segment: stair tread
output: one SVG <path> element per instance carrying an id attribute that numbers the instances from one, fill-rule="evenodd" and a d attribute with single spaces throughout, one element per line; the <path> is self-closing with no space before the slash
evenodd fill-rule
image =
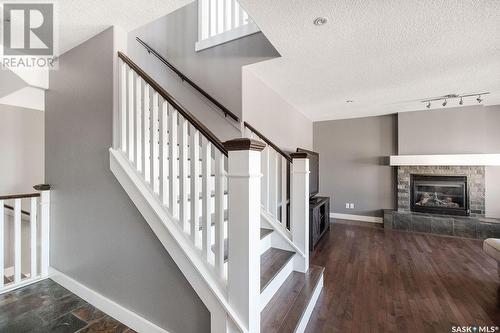
<path id="1" fill-rule="evenodd" d="M 261 277 L 260 279 L 261 293 L 273 279 L 289 261 L 294 256 L 295 252 L 293 252 L 275 248 L 270 248 L 265 252 L 261 256 L 260 261 Z"/>
<path id="2" fill-rule="evenodd" d="M 271 229 L 261 228 L 260 235 L 260 239 L 262 239 L 267 235 L 274 231 Z M 224 260 L 227 261 L 228 257 L 228 238 L 224 239 Z M 212 251 L 215 252 L 215 245 L 212 245 Z"/>
<path id="3" fill-rule="evenodd" d="M 273 232 L 273 229 L 263 228 L 261 228 L 260 231 L 260 239 L 262 239 L 268 235 L 269 234 Z"/>
<path id="4" fill-rule="evenodd" d="M 324 271 L 324 267 L 311 265 L 307 273 L 302 273 L 294 271 L 285 281 L 268 304 L 261 312 L 261 333 L 283 333 L 294 332 L 312 297 L 319 281 Z"/>

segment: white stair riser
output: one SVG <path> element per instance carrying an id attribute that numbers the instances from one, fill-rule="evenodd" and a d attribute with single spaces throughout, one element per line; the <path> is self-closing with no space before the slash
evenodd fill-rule
<path id="1" fill-rule="evenodd" d="M 260 297 L 261 303 L 260 311 L 262 311 L 278 290 L 291 273 L 292 273 L 294 265 L 293 266 L 294 258 L 291 258 L 287 263 L 275 277 L 271 281 L 267 286 L 261 293 Z M 293 255 L 296 256 L 297 254 Z"/>
<path id="2" fill-rule="evenodd" d="M 271 248 L 271 240 L 273 236 L 272 234 L 275 232 L 272 232 L 261 239 L 260 244 L 260 253 L 261 255 L 269 249 Z"/>

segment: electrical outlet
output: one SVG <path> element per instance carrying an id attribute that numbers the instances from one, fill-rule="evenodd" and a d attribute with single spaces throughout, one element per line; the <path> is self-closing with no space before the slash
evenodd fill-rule
<path id="1" fill-rule="evenodd" d="M 350 209 L 354 209 L 354 203 L 350 203 Z"/>
<path id="2" fill-rule="evenodd" d="M 346 203 L 345 206 L 348 210 L 350 206 L 350 204 L 348 203 Z"/>

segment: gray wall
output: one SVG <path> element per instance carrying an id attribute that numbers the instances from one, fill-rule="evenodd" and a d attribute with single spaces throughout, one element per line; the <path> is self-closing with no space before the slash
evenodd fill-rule
<path id="1" fill-rule="evenodd" d="M 399 154 L 454 154 L 477 153 L 500 153 L 500 105 L 486 107 L 480 106 L 399 113 L 398 118 L 398 125 L 399 131 L 398 136 Z"/>
<path id="2" fill-rule="evenodd" d="M 108 29 L 104 32 L 59 57 L 59 70 L 50 72 L 50 86 L 46 98 L 46 181 L 53 186 L 51 209 L 51 265 L 74 279 L 155 323 L 171 332 L 209 332 L 210 320 L 208 311 L 119 184 L 109 169 L 109 149 L 112 141 L 112 61 L 113 53 L 112 30 Z"/>
<path id="3" fill-rule="evenodd" d="M 5 105 L 0 105 L 0 195 L 19 193 L 26 193 L 33 192 L 32 186 L 38 184 L 43 183 L 44 179 L 44 113 L 41 111 Z"/>
<path id="4" fill-rule="evenodd" d="M 382 216 L 382 209 L 391 209 L 395 208 L 394 183 L 394 170 L 388 166 L 387 156 L 397 153 L 397 116 L 393 115 L 386 116 L 317 122 L 313 123 L 313 142 L 314 150 L 320 153 L 320 193 L 331 197 L 330 208 L 331 212 L 337 213 L 372 216 Z M 348 202 L 356 204 L 354 209 L 346 209 L 344 204 Z"/>
<path id="5" fill-rule="evenodd" d="M 224 139 L 234 138 L 239 133 L 236 128 L 221 120 L 221 113 L 212 108 L 201 96 L 186 84 L 182 83 L 180 79 L 145 50 L 135 39 L 138 36 L 150 45 L 188 77 L 234 113 L 241 117 L 242 111 L 242 75 L 241 70 L 242 66 L 277 57 L 278 53 L 261 32 L 211 48 L 196 52 L 194 48 L 197 37 L 197 25 L 198 17 L 196 1 L 168 15 L 129 33 L 128 48 L 127 52 L 131 58 L 164 87 L 217 135 Z"/>

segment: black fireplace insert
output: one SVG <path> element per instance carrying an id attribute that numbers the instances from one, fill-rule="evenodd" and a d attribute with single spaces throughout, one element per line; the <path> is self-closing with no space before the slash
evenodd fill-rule
<path id="1" fill-rule="evenodd" d="M 445 176 L 421 175 L 411 174 L 410 195 L 411 211 L 417 212 L 441 214 L 469 216 L 469 205 L 467 183 L 467 176 Z"/>

